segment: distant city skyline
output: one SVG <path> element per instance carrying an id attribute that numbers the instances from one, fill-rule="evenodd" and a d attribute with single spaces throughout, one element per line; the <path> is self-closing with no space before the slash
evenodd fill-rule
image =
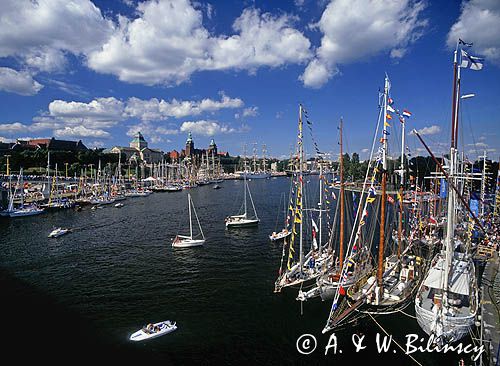
<path id="1" fill-rule="evenodd" d="M 0 141 L 53 137 L 69 140 L 81 140 L 89 147 L 126 146 L 135 132 L 140 130 L 153 148 L 169 151 L 183 147 L 190 131 L 198 146 L 207 146 L 213 137 L 221 148 L 235 156 L 242 155 L 245 142 L 250 156 L 254 143 L 267 146 L 268 157 L 287 158 L 297 139 L 298 104 L 302 103 L 307 110 L 311 124 L 304 127 L 306 148 L 312 154 L 311 133 L 321 150 L 333 158 L 338 155 L 338 120 L 344 119 L 346 153 L 358 152 L 362 161 L 368 157 L 378 116 L 378 90 L 383 87 L 385 72 L 390 77 L 395 105 L 412 113 L 406 122 L 407 143 L 412 156 L 427 154 L 410 130 L 418 129 L 437 155 L 446 154 L 449 144 L 453 50 L 459 37 L 473 44 L 468 53 L 486 58 L 482 71 L 462 70 L 462 94 L 475 93 L 475 98 L 463 100 L 460 115 L 460 147 L 472 160 L 486 151 L 490 159 L 497 160 L 500 153 L 500 136 L 497 129 L 500 124 L 500 2 L 481 0 L 438 2 L 423 1 L 307 0 L 283 2 L 245 1 L 233 4 L 222 1 L 194 2 L 183 0 L 113 1 L 83 0 L 72 3 L 63 0 L 24 2 L 10 0 L 5 2 L 0 24 L 0 65 Z M 400 127 L 396 121 L 392 126 L 390 153 L 395 157 L 400 155 Z M 24 25 L 13 28 L 12 23 Z M 44 18 L 41 23 L 31 21 Z"/>

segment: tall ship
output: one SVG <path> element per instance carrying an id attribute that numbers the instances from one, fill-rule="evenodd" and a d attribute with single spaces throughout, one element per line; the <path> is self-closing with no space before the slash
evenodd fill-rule
<path id="1" fill-rule="evenodd" d="M 236 172 L 240 179 L 265 179 L 271 177 L 271 172 L 267 169 L 266 156 L 266 147 L 267 146 L 263 145 L 263 156 L 259 164 L 257 160 L 256 149 L 256 144 L 254 144 L 252 165 L 251 163 L 250 167 L 247 163 L 246 152 L 244 158 L 244 170 L 242 171 Z"/>
<path id="2" fill-rule="evenodd" d="M 444 344 L 458 341 L 466 335 L 474 324 L 478 309 L 478 291 L 476 279 L 475 268 L 470 251 L 471 247 L 470 240 L 460 227 L 467 221 L 476 221 L 477 225 L 482 228 L 480 223 L 462 196 L 458 188 L 461 178 L 459 167 L 458 140 L 458 120 L 460 101 L 460 80 L 461 68 L 468 68 L 479 71 L 482 67 L 481 59 L 470 56 L 462 48 L 459 42 L 454 53 L 454 76 L 451 133 L 450 156 L 447 172 L 438 162 L 416 130 L 414 132 L 435 160 L 442 173 L 445 177 L 448 185 L 447 198 L 446 234 L 442 250 L 433 258 L 430 269 L 420 287 L 415 302 L 415 309 L 418 325 L 433 338 L 436 344 Z"/>

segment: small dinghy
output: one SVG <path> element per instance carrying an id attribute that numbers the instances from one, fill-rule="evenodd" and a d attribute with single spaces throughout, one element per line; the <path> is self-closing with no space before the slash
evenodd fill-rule
<path id="1" fill-rule="evenodd" d="M 145 326 L 141 329 L 132 334 L 129 339 L 132 341 L 141 341 L 153 338 L 159 337 L 168 333 L 175 331 L 177 329 L 176 322 L 168 320 L 153 324 L 149 324 Z"/>
<path id="2" fill-rule="evenodd" d="M 68 233 L 70 230 L 68 229 L 64 229 L 59 227 L 52 231 L 48 236 L 50 238 L 56 238 L 63 235 Z"/>
<path id="3" fill-rule="evenodd" d="M 120 208 L 124 206 L 124 204 L 122 203 L 119 203 L 115 204 L 116 209 L 117 208 Z"/>

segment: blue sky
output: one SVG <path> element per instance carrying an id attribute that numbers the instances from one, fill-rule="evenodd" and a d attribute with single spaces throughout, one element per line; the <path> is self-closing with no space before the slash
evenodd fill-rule
<path id="1" fill-rule="evenodd" d="M 500 2 L 493 0 L 449 1 L 332 0 L 211 2 L 167 1 L 88 1 L 41 0 L 37 2 L 6 0 L 0 18 L 0 140 L 55 136 L 62 139 L 82 139 L 88 146 L 107 147 L 128 144 L 133 133 L 140 130 L 152 146 L 167 151 L 183 148 L 188 131 L 192 131 L 197 147 L 205 147 L 213 136 L 221 150 L 241 155 L 243 144 L 267 145 L 268 154 L 279 157 L 288 155 L 296 139 L 298 104 L 303 102 L 313 123 L 313 133 L 321 151 L 338 154 L 338 120 L 343 116 L 347 152 L 359 152 L 366 159 L 378 117 L 377 97 L 387 71 L 392 83 L 391 93 L 397 108 L 410 110 L 413 115 L 407 122 L 407 129 L 419 129 L 437 154 L 445 152 L 449 144 L 453 45 L 458 37 L 474 44 L 469 53 L 487 58 L 482 71 L 462 70 L 462 92 L 477 94 L 462 103 L 460 144 L 472 160 L 486 149 L 491 158 L 498 159 L 500 138 L 498 132 L 500 107 Z M 399 156 L 400 125 L 393 123 L 391 134 L 392 155 Z M 413 135 L 406 139 L 413 155 L 425 153 Z"/>

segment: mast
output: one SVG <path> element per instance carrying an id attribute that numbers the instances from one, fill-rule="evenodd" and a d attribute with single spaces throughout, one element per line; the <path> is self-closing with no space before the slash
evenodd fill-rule
<path id="1" fill-rule="evenodd" d="M 188 195 L 188 204 L 189 214 L 190 232 L 190 239 L 193 239 L 193 230 L 192 226 L 191 211 L 191 197 L 189 192 Z"/>
<path id="2" fill-rule="evenodd" d="M 48 149 L 47 154 L 47 182 L 48 180 L 47 191 L 50 196 L 51 191 L 50 178 L 50 152 Z"/>
<path id="3" fill-rule="evenodd" d="M 24 207 L 24 181 L 23 172 L 23 168 L 20 168 L 20 173 L 21 185 L 20 190 L 21 188 L 21 209 L 25 208 Z"/>
<path id="4" fill-rule="evenodd" d="M 384 98 L 383 113 L 384 117 L 383 136 L 382 159 L 382 181 L 381 210 L 380 222 L 379 245 L 378 257 L 377 278 L 378 289 L 377 298 L 377 305 L 383 295 L 383 275 L 384 255 L 385 233 L 385 215 L 387 172 L 387 101 L 389 90 L 389 80 L 386 74 L 384 89 Z"/>
<path id="5" fill-rule="evenodd" d="M 256 143 L 254 144 L 253 153 L 253 173 L 256 173 L 257 172 L 256 163 Z"/>
<path id="6" fill-rule="evenodd" d="M 302 138 L 303 140 L 302 121 L 302 106 L 300 103 L 299 108 L 299 168 L 299 181 L 300 203 L 300 212 L 301 218 L 300 222 L 299 253 L 300 272 L 302 273 L 303 271 L 304 256 L 303 253 L 303 219 L 302 215 L 303 201 L 303 143 Z"/>
<path id="7" fill-rule="evenodd" d="M 449 186 L 454 185 L 457 142 L 458 124 L 458 107 L 459 99 L 457 94 L 459 93 L 460 66 L 457 61 L 458 51 L 458 42 L 457 47 L 454 53 L 454 80 L 453 91 L 452 122 L 452 133 L 450 151 Z M 445 306 L 447 305 L 447 297 L 449 282 L 449 273 L 452 261 L 452 255 L 453 247 L 452 242 L 455 224 L 455 190 L 448 188 L 447 217 L 447 227 L 445 247 L 445 258 L 444 279 L 444 285 L 445 293 L 443 297 L 443 301 Z"/>
<path id="8" fill-rule="evenodd" d="M 247 216 L 247 200 L 246 196 L 247 194 L 246 190 L 247 190 L 246 171 L 244 174 L 244 205 L 245 219 Z"/>
<path id="9" fill-rule="evenodd" d="M 266 170 L 266 146 L 264 143 L 263 148 L 263 171 L 265 174 Z"/>
<path id="10" fill-rule="evenodd" d="M 484 151 L 483 158 L 483 168 L 482 172 L 481 191 L 481 217 L 484 217 L 485 209 L 485 201 L 486 181 L 486 151 Z"/>
<path id="11" fill-rule="evenodd" d="M 340 190 L 339 194 L 340 204 L 340 233 L 339 237 L 340 241 L 339 246 L 339 267 L 341 271 L 343 266 L 344 248 L 344 180 L 343 157 L 343 120 L 341 117 L 340 124 L 340 160 L 339 164 L 340 176 Z"/>
<path id="12" fill-rule="evenodd" d="M 400 174 L 399 202 L 399 209 L 398 232 L 398 242 L 397 257 L 399 258 L 401 253 L 402 245 L 402 230 L 403 208 L 403 201 L 404 179 L 405 172 L 404 167 L 404 163 L 405 141 L 405 123 L 403 118 L 402 123 L 402 136 L 401 151 Z"/>
<path id="13" fill-rule="evenodd" d="M 318 202 L 319 210 L 319 240 L 318 249 L 320 254 L 322 251 L 322 245 L 321 247 L 322 239 L 322 219 L 323 203 L 322 199 L 323 193 L 323 176 L 322 165 L 320 161 L 319 168 L 319 204 Z"/>

